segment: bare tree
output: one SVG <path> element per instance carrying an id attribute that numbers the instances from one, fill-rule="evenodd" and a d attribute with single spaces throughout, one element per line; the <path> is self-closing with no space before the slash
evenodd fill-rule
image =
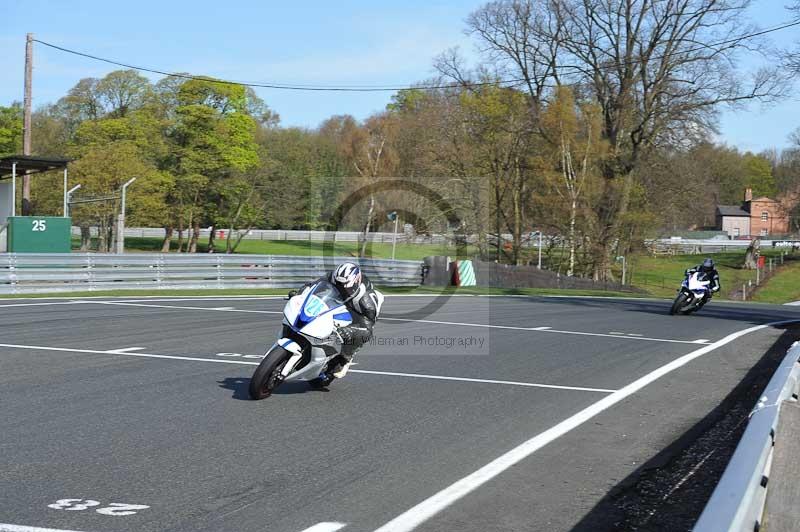
<path id="1" fill-rule="evenodd" d="M 691 144 L 713 130 L 720 105 L 735 105 L 750 100 L 769 100 L 783 93 L 784 81 L 777 69 L 762 69 L 750 76 L 735 68 L 740 51 L 764 51 L 765 44 L 752 37 L 754 27 L 744 22 L 750 0 L 552 0 L 540 3 L 533 0 L 500 0 L 483 6 L 468 20 L 470 31 L 478 36 L 488 60 L 504 64 L 510 76 L 525 81 L 534 112 L 548 94 L 548 86 L 570 84 L 601 108 L 603 138 L 609 143 L 610 155 L 603 166 L 604 183 L 594 246 L 595 278 L 610 276 L 610 256 L 620 234 L 643 157 L 657 147 Z"/>
<path id="2" fill-rule="evenodd" d="M 800 75 L 800 42 L 795 42 L 794 48 L 785 50 L 782 53 L 784 65 L 790 74 L 796 77 L 796 76 Z M 800 0 L 794 0 L 794 3 L 785 7 L 792 13 L 796 21 L 800 16 Z"/>
<path id="3" fill-rule="evenodd" d="M 349 127 L 342 133 L 342 151 L 346 158 L 350 160 L 363 185 L 373 184 L 381 177 L 389 176 L 396 161 L 390 141 L 393 134 L 394 120 L 390 115 L 383 113 L 369 117 L 362 127 Z M 363 258 L 366 254 L 366 249 L 375 211 L 376 199 L 374 194 L 370 194 L 368 200 L 368 206 L 363 227 L 363 235 L 359 255 Z"/>

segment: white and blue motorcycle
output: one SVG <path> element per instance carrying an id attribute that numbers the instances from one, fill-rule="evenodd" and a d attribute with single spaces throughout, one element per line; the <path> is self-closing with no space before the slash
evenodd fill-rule
<path id="1" fill-rule="evenodd" d="M 670 309 L 670 315 L 679 314 L 689 314 L 698 310 L 708 301 L 711 291 L 709 286 L 711 282 L 704 273 L 698 271 L 685 276 L 677 295 Z"/>
<path id="2" fill-rule="evenodd" d="M 251 378 L 249 392 L 251 398 L 257 400 L 267 398 L 283 381 L 307 381 L 313 388 L 322 388 L 327 386 L 335 379 L 329 370 L 334 367 L 344 344 L 336 329 L 352 324 L 352 317 L 336 287 L 327 281 L 321 280 L 304 288 L 301 293 L 290 297 L 283 310 L 283 327 L 282 336 L 267 352 Z M 383 301 L 383 295 L 376 292 L 378 296 L 378 313 Z"/>

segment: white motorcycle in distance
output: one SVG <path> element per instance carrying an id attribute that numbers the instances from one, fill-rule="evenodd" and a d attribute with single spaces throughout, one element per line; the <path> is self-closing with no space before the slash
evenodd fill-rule
<path id="1" fill-rule="evenodd" d="M 710 282 L 702 272 L 695 272 L 686 276 L 671 307 L 669 314 L 689 314 L 698 310 L 707 302 L 706 295 L 710 293 Z"/>
<path id="2" fill-rule="evenodd" d="M 343 343 L 337 329 L 352 323 L 352 317 L 336 286 L 323 280 L 307 287 L 299 294 L 289 298 L 283 310 L 283 327 L 282 336 L 267 352 L 252 376 L 249 387 L 250 397 L 255 400 L 267 398 L 283 381 L 307 381 L 313 388 L 322 388 L 329 385 L 335 378 L 329 371 L 335 364 L 336 358 L 340 355 Z M 376 291 L 377 297 L 378 314 L 385 297 Z"/>

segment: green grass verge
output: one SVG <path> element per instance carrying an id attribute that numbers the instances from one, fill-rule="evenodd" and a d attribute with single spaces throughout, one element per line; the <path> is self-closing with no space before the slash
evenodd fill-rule
<path id="1" fill-rule="evenodd" d="M 633 286 L 643 289 L 654 296 L 672 298 L 683 279 L 685 269 L 698 264 L 706 257 L 714 258 L 721 280 L 722 289 L 717 298 L 726 299 L 729 293 L 750 281 L 755 282 L 756 274 L 754 270 L 746 270 L 742 268 L 744 261 L 744 252 L 724 252 L 726 253 L 664 256 L 638 255 L 629 258 L 630 281 Z M 766 257 L 775 256 L 771 253 L 765 253 Z M 620 275 L 620 271 L 617 267 L 615 274 Z"/>
<path id="2" fill-rule="evenodd" d="M 781 304 L 796 301 L 800 301 L 800 262 L 793 262 L 782 267 L 767 281 L 758 289 L 754 295 L 753 300 L 761 302 Z"/>

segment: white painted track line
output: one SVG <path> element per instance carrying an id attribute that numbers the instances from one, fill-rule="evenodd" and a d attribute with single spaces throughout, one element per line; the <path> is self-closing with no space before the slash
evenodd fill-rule
<path id="1" fill-rule="evenodd" d="M 284 314 L 280 311 L 254 310 L 238 309 L 230 307 L 200 307 L 190 306 L 168 305 L 164 305 L 144 303 L 134 303 L 111 301 L 91 301 L 90 303 L 106 305 L 139 307 L 177 309 L 182 310 L 211 311 L 218 312 L 234 312 L 247 313 L 270 314 Z"/>
<path id="2" fill-rule="evenodd" d="M 500 380 L 482 379 L 467 378 L 440 376 L 420 374 L 404 373 L 380 371 L 364 370 L 350 370 L 349 372 L 381 375 L 407 377 L 440 380 L 450 380 L 481 383 L 497 384 L 501 384 L 517 386 L 568 390 L 604 393 L 613 393 L 618 390 L 594 388 L 541 384 Z"/>
<path id="3" fill-rule="evenodd" d="M 333 522 L 323 522 L 315 525 L 302 531 L 303 532 L 335 532 L 345 527 L 346 525 L 345 523 Z"/>
<path id="4" fill-rule="evenodd" d="M 379 528 L 374 532 L 409 532 L 451 505 L 550 443 L 608 409 L 660 378 L 698 358 L 747 334 L 775 325 L 786 323 L 781 322 L 751 327 L 731 334 L 718 341 L 689 353 L 651 372 L 600 400 L 547 430 L 535 436 L 473 472 L 409 509 Z"/>
<path id="5" fill-rule="evenodd" d="M 221 359 L 173 355 L 132 352 L 128 349 L 142 349 L 140 348 L 132 348 L 112 350 L 98 350 L 14 344 L 0 344 L 0 348 L 78 353 L 108 355 L 200 362 L 246 365 L 257 366 L 260 362 L 252 362 L 243 360 L 227 358 Z M 380 375 L 435 380 L 441 380 L 504 385 L 539 388 L 557 389 L 606 393 L 613 393 L 615 390 L 534 383 L 447 376 L 362 370 L 350 369 L 349 373 Z"/>
<path id="6" fill-rule="evenodd" d="M 603 337 L 632 340 L 658 342 L 686 344 L 695 344 L 699 342 L 692 340 L 685 340 L 669 339 L 639 336 L 625 336 L 625 333 L 612 333 L 608 334 L 577 331 L 558 330 L 543 326 L 535 327 L 528 327 L 497 325 L 462 322 L 404 318 L 380 318 L 379 321 L 394 321 L 446 325 L 495 329 L 516 330 L 532 332 L 552 333 L 572 335 Z M 265 314 L 283 314 L 281 311 L 238 309 L 230 307 L 203 307 L 172 305 L 165 305 L 146 303 L 134 303 L 119 301 L 87 301 L 84 303 L 91 303 L 107 305 L 141 307 L 164 308 L 170 309 L 221 312 L 235 312 Z"/>
<path id="7" fill-rule="evenodd" d="M 19 525 L 10 524 L 6 524 L 0 523 L 0 532 L 79 532 L 79 531 L 59 529 L 46 528 L 25 526 Z"/>
<path id="8" fill-rule="evenodd" d="M 167 355 L 111 350 L 106 351 L 74 348 L 53 347 L 15 344 L 0 344 L 0 348 L 8 348 L 30 350 L 51 351 L 77 353 L 95 354 L 121 356 L 178 360 L 194 361 L 201 362 L 234 364 L 245 365 L 258 365 L 260 362 L 248 362 L 236 360 L 224 359 L 217 359 L 197 357 Z"/>
<path id="9" fill-rule="evenodd" d="M 0 307 L 19 307 L 42 306 L 67 305 L 72 305 L 76 304 L 89 303 L 84 301 L 77 300 L 75 301 L 68 301 L 48 302 L 26 303 L 8 304 L 4 304 L 0 305 Z"/>
<path id="10" fill-rule="evenodd" d="M 398 321 L 420 323 L 425 323 L 468 327 L 472 327 L 502 329 L 562 334 L 613 338 L 627 340 L 688 344 L 693 344 L 697 342 L 691 340 L 685 340 L 669 339 L 639 336 L 626 336 L 622 333 L 611 334 L 561 330 L 554 329 L 547 327 L 527 327 L 481 324 L 433 320 L 419 319 L 395 318 L 380 318 L 379 321 Z"/>

